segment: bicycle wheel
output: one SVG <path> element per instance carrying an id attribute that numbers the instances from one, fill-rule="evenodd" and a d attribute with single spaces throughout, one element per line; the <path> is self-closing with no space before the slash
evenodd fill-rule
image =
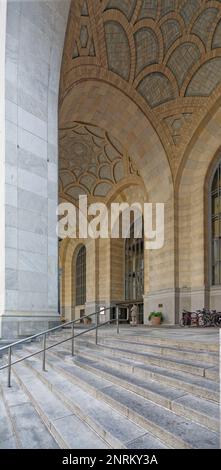
<path id="1" fill-rule="evenodd" d="M 186 320 L 183 318 L 181 318 L 180 321 L 180 325 L 181 327 L 185 327 L 186 325 Z"/>
<path id="2" fill-rule="evenodd" d="M 211 316 L 207 313 L 205 313 L 204 316 L 204 323 L 203 327 L 210 327 L 211 325 Z"/>
<path id="3" fill-rule="evenodd" d="M 206 326 L 206 322 L 204 316 L 205 315 L 200 315 L 202 314 L 198 315 L 198 326 L 200 327 L 204 327 Z"/>
<path id="4" fill-rule="evenodd" d="M 220 329 L 221 327 L 221 312 L 219 313 L 217 313 L 215 318 L 214 321 L 215 326 L 219 327 Z"/>

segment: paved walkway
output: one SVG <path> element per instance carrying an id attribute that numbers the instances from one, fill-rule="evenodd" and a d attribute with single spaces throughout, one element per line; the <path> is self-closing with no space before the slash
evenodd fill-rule
<path id="1" fill-rule="evenodd" d="M 147 337 L 156 338 L 164 340 L 166 339 L 170 340 L 198 342 L 206 343 L 219 344 L 220 338 L 220 329 L 216 328 L 198 328 L 194 327 L 188 328 L 174 327 L 170 326 L 166 327 L 165 326 L 154 328 L 142 325 L 143 326 L 132 327 L 128 325 L 120 325 L 120 335 L 127 335 Z M 115 334 L 116 326 L 105 326 L 99 329 L 99 335 L 110 335 Z"/>

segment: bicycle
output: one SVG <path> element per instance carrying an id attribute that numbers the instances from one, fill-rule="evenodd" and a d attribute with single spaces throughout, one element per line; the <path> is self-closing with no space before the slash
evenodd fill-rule
<path id="1" fill-rule="evenodd" d="M 214 322 L 215 322 L 215 326 L 221 328 L 221 312 L 216 312 Z"/>
<path id="2" fill-rule="evenodd" d="M 204 315 L 204 327 L 209 327 L 216 326 L 215 323 L 216 314 L 216 310 L 211 310 L 203 309 L 202 311 Z"/>
<path id="3" fill-rule="evenodd" d="M 205 327 L 207 324 L 209 320 L 209 316 L 207 320 L 206 320 L 205 316 L 206 312 L 204 308 L 203 310 L 197 310 L 196 312 L 192 312 L 184 310 L 183 309 L 182 317 L 180 321 L 180 326 L 184 327 L 186 326 Z"/>
<path id="4" fill-rule="evenodd" d="M 197 313 L 197 326 L 201 327 L 205 327 L 206 323 L 205 318 L 205 314 L 204 309 L 202 310 L 197 310 L 196 315 Z"/>
<path id="5" fill-rule="evenodd" d="M 182 318 L 180 320 L 180 326 L 182 327 L 189 326 L 190 328 L 192 321 L 192 312 L 191 312 L 184 310 L 183 310 L 182 314 Z"/>

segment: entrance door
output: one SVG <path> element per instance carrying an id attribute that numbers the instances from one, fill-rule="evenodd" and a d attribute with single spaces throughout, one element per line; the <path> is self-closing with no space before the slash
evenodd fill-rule
<path id="1" fill-rule="evenodd" d="M 142 237 L 138 238 L 134 238 L 134 224 L 132 224 L 130 230 L 130 237 L 126 239 L 125 246 L 125 300 L 130 302 L 132 304 L 134 303 L 138 305 L 139 315 L 139 323 L 143 323 L 143 306 L 144 282 L 144 237 L 142 232 Z"/>

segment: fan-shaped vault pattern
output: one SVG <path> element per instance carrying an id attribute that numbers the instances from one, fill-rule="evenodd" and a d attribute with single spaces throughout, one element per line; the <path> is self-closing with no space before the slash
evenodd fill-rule
<path id="1" fill-rule="evenodd" d="M 77 204 L 77 200 L 80 195 L 87 195 L 91 198 L 98 197 L 105 197 L 115 188 L 117 184 L 121 184 L 126 181 L 131 177 L 137 179 L 137 182 L 142 181 L 134 164 L 129 156 L 118 140 L 111 136 L 104 130 L 94 126 L 75 122 L 68 128 L 59 130 L 59 147 L 60 151 L 59 160 L 59 170 L 60 186 L 59 190 L 60 196 L 63 200 L 69 200 Z"/>
<path id="2" fill-rule="evenodd" d="M 159 135 L 168 156 L 172 170 L 175 175 L 187 145 L 196 130 L 221 93 L 221 2 L 206 0 L 73 0 L 72 2 L 65 44 L 62 68 L 61 88 L 60 99 L 78 80 L 94 78 L 109 82 L 123 91 L 143 110 Z"/>

